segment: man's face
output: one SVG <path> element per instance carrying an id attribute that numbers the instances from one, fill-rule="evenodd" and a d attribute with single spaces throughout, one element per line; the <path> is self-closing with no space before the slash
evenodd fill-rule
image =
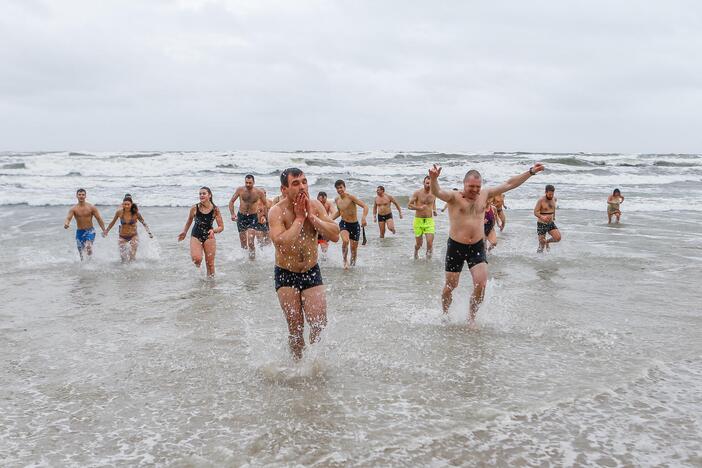
<path id="1" fill-rule="evenodd" d="M 378 187 L 376 191 L 377 195 L 381 197 L 382 197 L 384 193 L 384 189 L 380 187 Z"/>
<path id="2" fill-rule="evenodd" d="M 318 195 L 317 199 L 324 205 L 325 203 L 326 205 L 327 197 L 323 195 Z"/>
<path id="3" fill-rule="evenodd" d="M 430 190 L 430 180 L 429 178 L 425 178 L 423 182 L 423 187 L 426 191 Z"/>
<path id="4" fill-rule="evenodd" d="M 340 185 L 336 187 L 336 190 L 339 195 L 343 195 L 345 192 L 346 188 L 344 185 Z"/>
<path id="5" fill-rule="evenodd" d="M 555 192 L 556 191 L 548 191 L 546 192 L 545 193 L 546 199 L 551 200 L 553 200 Z"/>
<path id="6" fill-rule="evenodd" d="M 249 178 L 246 178 L 245 181 L 245 185 L 246 189 L 251 190 L 254 186 L 254 180 Z"/>
<path id="7" fill-rule="evenodd" d="M 480 195 L 482 179 L 474 176 L 470 176 L 464 180 L 464 194 L 467 199 L 474 200 Z"/>
<path id="8" fill-rule="evenodd" d="M 86 199 L 86 192 L 80 191 L 81 192 L 77 192 L 76 196 L 78 201 L 80 202 L 84 202 Z"/>
<path id="9" fill-rule="evenodd" d="M 298 195 L 301 191 L 309 195 L 308 192 L 308 182 L 304 173 L 298 176 L 288 175 L 288 187 L 282 186 L 281 190 L 290 200 L 294 201 Z"/>

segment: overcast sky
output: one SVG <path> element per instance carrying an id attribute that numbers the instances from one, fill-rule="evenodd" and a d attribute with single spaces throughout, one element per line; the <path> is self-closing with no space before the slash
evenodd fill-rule
<path id="1" fill-rule="evenodd" d="M 702 152 L 702 1 L 679 1 L 406 1 L 118 0 L 3 0 L 0 4 L 0 150 L 221 150 L 252 149 L 526 151 Z"/>

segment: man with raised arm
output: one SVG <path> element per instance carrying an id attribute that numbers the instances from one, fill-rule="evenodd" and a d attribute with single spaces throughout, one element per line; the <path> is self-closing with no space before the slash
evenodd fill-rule
<path id="1" fill-rule="evenodd" d="M 326 298 L 320 269 L 317 260 L 318 253 L 317 242 L 319 233 L 326 239 L 337 242 L 339 238 L 339 228 L 331 219 L 320 202 L 309 197 L 307 178 L 299 168 L 287 168 L 280 174 L 282 196 L 280 202 L 272 207 L 269 212 L 270 236 L 275 248 L 275 286 L 279 301 L 287 321 L 289 333 L 289 346 L 294 359 L 301 359 L 305 343 L 303 335 L 305 318 L 311 328 L 309 340 L 311 344 L 319 341 L 320 335 L 327 322 L 326 315 Z"/>
<path id="2" fill-rule="evenodd" d="M 386 226 L 394 235 L 396 232 L 391 208 L 391 204 L 394 204 L 398 211 L 400 219 L 403 219 L 401 207 L 394 198 L 385 192 L 385 189 L 382 185 L 377 187 L 376 193 L 377 195 L 374 200 L 373 209 L 373 218 L 375 223 L 377 219 L 381 239 L 385 237 Z"/>
<path id="3" fill-rule="evenodd" d="M 425 236 L 427 244 L 426 255 L 427 259 L 431 258 L 433 250 L 433 243 L 435 231 L 435 225 L 434 218 L 437 214 L 436 209 L 436 196 L 430 192 L 430 178 L 425 176 L 422 189 L 415 191 L 409 200 L 408 209 L 415 211 L 415 216 L 413 224 L 413 228 L 415 237 L 414 258 L 418 260 L 419 251 L 422 246 L 423 240 L 422 236 Z"/>
<path id="4" fill-rule="evenodd" d="M 469 170 L 464 178 L 462 191 L 450 191 L 440 189 L 438 178 L 441 172 L 441 166 L 434 165 L 429 171 L 431 191 L 434 195 L 448 204 L 450 226 L 445 263 L 446 282 L 442 292 L 442 307 L 444 314 L 447 314 L 452 301 L 452 291 L 457 287 L 464 262 L 468 264 L 474 286 L 470 301 L 468 325 L 473 329 L 477 328 L 475 320 L 478 308 L 483 300 L 488 271 L 484 241 L 484 216 L 487 199 L 518 187 L 533 175 L 544 170 L 544 166 L 539 162 L 524 173 L 513 177 L 501 185 L 481 190 L 482 181 L 480 173 L 476 170 Z"/>
<path id="5" fill-rule="evenodd" d="M 351 257 L 350 266 L 356 265 L 358 243 L 361 233 L 361 228 L 367 225 L 366 218 L 369 210 L 367 205 L 356 196 L 346 192 L 345 182 L 342 180 L 335 181 L 335 187 L 339 196 L 335 198 L 335 202 L 337 210 L 331 219 L 342 218 L 339 224 L 340 234 L 342 241 L 342 250 L 344 269 L 349 269 L 348 254 L 349 242 L 351 246 Z M 357 207 L 362 207 L 362 216 L 361 223 L 358 222 Z"/>
<path id="6" fill-rule="evenodd" d="M 259 200 L 265 200 L 265 192 L 255 187 L 254 188 L 255 179 L 253 175 L 249 174 L 245 176 L 245 185 L 237 188 L 230 200 L 229 205 L 229 209 L 232 221 L 236 221 L 242 249 L 248 250 L 249 258 L 253 260 L 255 257 L 255 244 L 256 230 L 263 217 L 264 210 Z M 235 201 L 240 198 L 238 214 L 235 210 Z"/>
<path id="7" fill-rule="evenodd" d="M 92 256 L 92 248 L 95 237 L 95 230 L 92 222 L 93 216 L 102 230 L 103 238 L 106 234 L 104 222 L 97 208 L 86 201 L 87 194 L 85 189 L 79 188 L 76 193 L 78 203 L 70 208 L 64 223 L 64 228 L 68 230 L 72 218 L 75 217 L 77 226 L 76 235 L 76 242 L 81 261 L 84 259 L 83 253 L 85 252 L 89 260 Z"/>

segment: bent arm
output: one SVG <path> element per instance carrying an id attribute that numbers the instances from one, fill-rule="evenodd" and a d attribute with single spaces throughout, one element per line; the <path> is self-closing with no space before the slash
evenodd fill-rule
<path id="1" fill-rule="evenodd" d="M 291 225 L 290 228 L 286 229 L 283 221 L 282 210 L 276 206 L 271 209 L 269 216 L 270 237 L 275 246 L 280 248 L 284 248 L 292 245 L 299 237 L 303 227 L 305 218 L 297 216 Z"/>
<path id="2" fill-rule="evenodd" d="M 191 207 L 188 218 L 181 234 L 186 234 L 188 231 L 193 221 L 195 214 L 195 207 Z"/>
<path id="3" fill-rule="evenodd" d="M 117 210 L 113 218 L 110 223 L 107 227 L 105 231 L 107 234 L 111 230 L 114 225 L 119 217 L 121 216 L 121 209 Z"/>
<path id="4" fill-rule="evenodd" d="M 239 193 L 237 189 L 233 195 L 230 200 L 228 206 L 231 215 L 233 219 L 236 217 L 235 208 L 235 202 L 239 196 Z"/>
<path id="5" fill-rule="evenodd" d="M 401 218 L 402 216 L 402 212 L 401 207 L 395 199 L 394 197 L 391 197 L 391 203 L 394 204 L 397 209 L 400 216 Z"/>
<path id="6" fill-rule="evenodd" d="M 418 209 L 416 205 L 417 199 L 417 194 L 415 193 L 414 192 L 410 199 L 408 205 L 408 209 L 411 210 L 416 210 Z"/>
<path id="7" fill-rule="evenodd" d="M 307 219 L 311 222 L 315 229 L 320 234 L 326 239 L 336 243 L 339 239 L 339 235 L 340 231 L 339 227 L 328 215 L 323 205 L 316 201 L 310 201 L 313 209 L 311 209 Z"/>
<path id="8" fill-rule="evenodd" d="M 105 225 L 103 220 L 100 214 L 98 209 L 95 207 L 93 207 L 93 215 L 97 221 L 103 232 L 105 231 Z"/>
<path id="9" fill-rule="evenodd" d="M 137 216 L 138 221 L 140 221 L 146 230 L 150 237 L 151 235 L 152 237 L 152 233 L 148 225 L 145 221 L 142 215 L 138 211 Z"/>
<path id="10" fill-rule="evenodd" d="M 542 220 L 541 209 L 541 204 L 542 206 L 541 200 L 540 198 L 537 202 L 533 211 L 534 215 L 540 220 Z"/>
<path id="11" fill-rule="evenodd" d="M 433 195 L 438 198 L 447 203 L 453 199 L 454 192 L 441 189 L 438 182 L 438 178 L 434 178 L 430 180 L 430 190 Z M 435 212 L 435 204 L 433 208 Z"/>
<path id="12" fill-rule="evenodd" d="M 221 214 L 219 208 L 215 208 L 215 219 L 217 226 L 217 227 L 212 229 L 215 234 L 220 233 L 224 230 L 224 225 Z"/>

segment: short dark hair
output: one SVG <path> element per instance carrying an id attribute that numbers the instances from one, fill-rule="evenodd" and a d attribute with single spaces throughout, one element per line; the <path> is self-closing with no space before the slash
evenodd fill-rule
<path id="1" fill-rule="evenodd" d="M 384 186 L 380 185 L 376 188 L 383 190 L 384 192 L 385 190 Z"/>
<path id="2" fill-rule="evenodd" d="M 320 196 L 327 198 L 328 197 L 326 192 L 322 191 L 320 191 L 317 195 L 317 197 L 321 197 Z"/>
<path id="3" fill-rule="evenodd" d="M 616 188 L 615 188 L 613 192 L 613 195 L 621 194 L 620 189 Z"/>
<path id="4" fill-rule="evenodd" d="M 83 192 L 81 193 L 85 193 L 87 194 L 86 190 L 83 188 L 79 188 L 78 190 L 77 188 L 76 194 L 80 193 Z"/>
<path id="5" fill-rule="evenodd" d="M 250 174 L 247 174 L 245 177 L 245 179 L 250 179 L 255 182 L 255 178 L 254 175 Z"/>
<path id="6" fill-rule="evenodd" d="M 547 184 L 545 188 L 545 192 L 553 192 L 555 191 L 555 187 L 551 184 Z"/>
<path id="7" fill-rule="evenodd" d="M 427 176 L 424 177 L 423 181 L 424 181 L 431 178 L 427 175 Z"/>
<path id="8" fill-rule="evenodd" d="M 340 186 L 342 186 L 346 187 L 345 182 L 342 180 L 340 179 L 336 181 L 334 185 L 336 189 L 337 188 Z"/>
<path id="9" fill-rule="evenodd" d="M 473 177 L 482 180 L 482 176 L 481 176 L 480 172 L 474 169 L 471 169 L 466 173 L 464 177 L 464 181 L 471 177 Z"/>
<path id="10" fill-rule="evenodd" d="M 281 186 L 289 187 L 288 175 L 292 175 L 293 177 L 297 177 L 303 174 L 303 172 L 300 168 L 293 167 L 285 169 L 281 172 L 280 176 Z"/>

